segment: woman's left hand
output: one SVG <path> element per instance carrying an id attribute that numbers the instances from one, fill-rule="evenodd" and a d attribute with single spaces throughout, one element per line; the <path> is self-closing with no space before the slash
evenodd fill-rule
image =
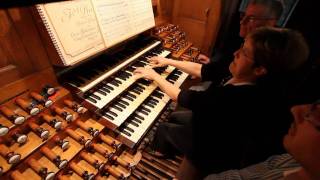
<path id="1" fill-rule="evenodd" d="M 151 80 L 154 80 L 156 76 L 158 76 L 160 75 L 151 68 L 149 67 L 146 68 L 140 67 L 139 68 L 135 68 L 137 69 L 133 71 L 135 72 L 133 72 L 135 76 L 139 79 L 139 78 L 143 78 Z"/>

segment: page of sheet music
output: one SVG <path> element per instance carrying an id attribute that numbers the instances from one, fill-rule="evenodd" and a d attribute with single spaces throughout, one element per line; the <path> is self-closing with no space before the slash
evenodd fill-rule
<path id="1" fill-rule="evenodd" d="M 154 26 L 154 21 L 151 0 L 92 0 L 92 4 L 95 9 L 99 25 L 100 25 L 103 37 L 108 48 L 109 47 L 133 36 L 150 28 Z"/>
<path id="2" fill-rule="evenodd" d="M 63 2 L 51 3 L 45 4 L 42 6 L 45 13 L 49 21 L 50 28 L 55 34 L 57 41 L 56 41 L 63 50 L 64 55 L 66 61 L 67 59 L 66 65 L 71 64 L 78 60 L 96 53 L 101 50 L 105 49 L 106 45 L 104 43 L 102 35 L 99 29 L 98 23 L 95 16 L 94 10 L 90 2 L 91 1 L 65 1 Z"/>
<path id="3" fill-rule="evenodd" d="M 134 34 L 137 34 L 146 30 L 154 26 L 155 26 L 154 15 L 153 16 L 152 4 L 150 0 L 130 0 L 132 1 L 128 1 L 131 13 L 130 14 L 131 24 L 132 22 L 133 27 L 135 27 L 135 31 Z"/>

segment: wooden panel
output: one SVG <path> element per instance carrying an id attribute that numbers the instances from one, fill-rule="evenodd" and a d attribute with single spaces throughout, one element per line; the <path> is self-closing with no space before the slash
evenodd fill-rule
<path id="1" fill-rule="evenodd" d="M 56 80 L 47 55 L 34 22 L 31 11 L 28 7 L 21 7 L 19 8 L 1 9 L 0 12 L 0 88 L 1 92 L 0 97 L 0 102 L 12 97 L 28 89 L 38 87 L 46 81 L 56 84 Z"/>
<path id="2" fill-rule="evenodd" d="M 1 55 L 0 59 L 1 63 L 1 72 L 0 76 L 1 82 L 1 86 L 6 83 L 14 81 L 32 72 L 33 66 L 23 60 L 28 59 L 28 55 L 25 53 L 24 48 L 14 27 L 12 24 L 11 19 L 8 15 L 6 10 L 0 10 L 0 30 L 1 28 L 0 35 L 1 42 L 0 40 Z M 16 68 L 20 69 L 18 74 Z"/>
<path id="3" fill-rule="evenodd" d="M 28 8 L 13 8 L 5 10 L 1 8 L 0 13 L 0 40 L 0 87 L 23 78 L 29 75 L 50 67 L 49 61 L 45 50 L 42 44 L 37 30 L 35 26 L 30 12 Z"/>
<path id="4" fill-rule="evenodd" d="M 8 11 L 12 19 L 14 25 L 17 30 L 17 32 L 24 46 L 25 50 L 29 57 L 30 63 L 32 63 L 35 70 L 39 71 L 44 69 L 50 67 L 50 65 L 48 57 L 40 38 L 37 28 L 34 22 L 32 14 L 31 9 L 27 7 L 22 7 L 24 8 L 15 8 L 11 9 Z"/>
<path id="5" fill-rule="evenodd" d="M 183 1 L 176 1 L 174 8 L 178 8 L 180 9 L 176 12 L 174 13 L 177 13 L 177 17 L 183 17 L 200 21 L 206 21 L 207 19 L 206 9 L 210 8 L 212 0 L 202 0 L 201 2 L 198 0 L 191 0 L 185 1 L 181 0 Z"/>
<path id="6" fill-rule="evenodd" d="M 206 25 L 204 21 L 201 21 L 194 19 L 183 17 L 179 17 L 177 20 L 179 25 L 186 33 L 186 35 L 191 42 L 193 42 L 194 45 L 198 47 L 202 47 L 203 42 L 205 34 L 206 29 Z"/>
<path id="7" fill-rule="evenodd" d="M 25 77 L 19 80 L 6 85 L 0 87 L 0 104 L 4 101 L 13 97 L 27 90 L 35 90 L 44 86 L 45 85 L 49 84 L 53 86 L 57 86 L 58 85 L 55 75 L 54 77 L 54 72 L 52 68 L 49 68 L 44 70 Z"/>
<path id="8" fill-rule="evenodd" d="M 171 0 L 159 0 L 160 6 L 161 4 L 160 9 L 161 13 L 159 13 L 163 16 L 171 17 L 173 12 L 173 1 Z"/>
<path id="9" fill-rule="evenodd" d="M 194 43 L 194 45 L 200 47 L 203 53 L 208 54 L 215 42 L 216 36 L 218 31 L 220 27 L 221 8 L 221 0 L 205 0 L 200 3 L 196 0 L 190 0 L 186 1 L 180 0 L 176 0 L 174 4 L 173 17 L 173 23 L 178 25 L 186 32 L 188 37 L 190 41 Z"/>
<path id="10" fill-rule="evenodd" d="M 223 1 L 219 0 L 213 0 L 212 2 L 210 11 L 208 13 L 208 20 L 206 26 L 206 30 L 204 34 L 205 34 L 202 46 L 201 47 L 202 51 L 206 53 L 207 54 L 212 54 L 212 51 L 216 41 L 219 30 L 221 25 L 222 9 L 223 4 L 222 6 Z"/>

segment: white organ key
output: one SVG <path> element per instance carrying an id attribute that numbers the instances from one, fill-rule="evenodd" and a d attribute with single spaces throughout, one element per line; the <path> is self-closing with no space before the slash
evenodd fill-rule
<path id="1" fill-rule="evenodd" d="M 158 41 L 154 43 L 138 53 L 126 60 L 115 68 L 112 69 L 105 73 L 101 75 L 96 79 L 94 81 L 88 82 L 84 85 L 81 87 L 76 87 L 82 92 L 86 92 L 90 89 L 92 88 L 105 79 L 113 74 L 126 66 L 130 63 L 134 61 L 137 58 L 155 47 L 161 43 L 162 42 Z M 169 51 L 169 55 L 170 54 L 169 50 L 168 52 L 164 52 L 163 54 L 167 54 Z"/>
<path id="2" fill-rule="evenodd" d="M 149 115 L 146 115 L 140 112 L 134 112 L 145 119 L 139 123 L 139 128 L 129 123 L 128 127 L 129 127 L 134 130 L 134 133 L 129 132 L 126 130 L 130 135 L 128 135 L 124 133 L 120 133 L 119 138 L 119 140 L 123 142 L 127 145 L 132 148 L 135 144 L 139 142 L 142 137 L 143 137 L 154 121 L 158 116 L 166 105 L 170 100 L 169 96 L 163 93 L 164 94 L 162 98 L 156 97 L 157 96 L 152 96 L 152 98 L 158 100 L 159 102 L 158 101 L 154 107 L 154 108 L 148 106 L 145 104 L 151 100 L 148 100 L 140 106 L 145 107 L 146 107 L 152 111 L 147 114 Z M 183 72 L 180 75 L 176 75 L 180 77 L 175 81 L 174 85 L 176 86 L 180 86 L 188 76 L 188 74 Z"/>
<path id="3" fill-rule="evenodd" d="M 114 77 L 114 79 L 110 81 L 116 80 L 121 82 L 122 83 L 118 85 L 120 86 L 113 85 L 113 84 L 109 82 L 106 84 L 114 89 L 109 91 L 111 91 L 111 92 L 104 96 L 99 93 L 95 92 L 93 94 L 98 96 L 102 99 L 99 99 L 93 98 L 96 101 L 90 101 L 90 100 L 85 98 L 85 103 L 88 103 L 99 109 L 101 109 L 114 99 L 116 97 L 124 91 L 136 81 L 136 79 L 133 75 L 133 73 L 125 69 L 123 70 L 131 75 L 131 76 L 126 79 L 125 81 L 118 77 Z M 169 69 L 165 71 L 164 74 L 166 76 L 175 68 L 171 66 L 172 67 L 166 68 Z M 165 49 L 163 52 L 162 50 L 161 56 L 164 57 L 171 53 Z M 91 98 L 90 96 L 90 95 L 88 96 Z"/>
<path id="4" fill-rule="evenodd" d="M 144 87 L 145 88 L 142 92 L 141 94 L 135 94 L 136 98 L 132 101 L 122 98 L 122 100 L 126 100 L 127 101 L 129 105 L 127 105 L 125 109 L 121 112 L 119 112 L 120 114 L 112 120 L 110 121 L 110 118 L 103 116 L 102 117 L 105 121 L 109 121 L 106 125 L 111 129 L 114 129 L 118 127 L 135 111 L 150 95 L 157 87 L 156 83 L 152 83 L 147 86 L 140 83 L 138 83 L 139 85 Z M 172 66 L 168 66 L 165 70 L 161 75 L 162 77 L 166 78 L 175 68 Z M 135 93 L 130 90 L 130 93 Z"/>

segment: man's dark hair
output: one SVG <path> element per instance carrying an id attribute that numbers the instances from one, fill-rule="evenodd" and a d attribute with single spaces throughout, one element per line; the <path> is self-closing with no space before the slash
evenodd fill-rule
<path id="1" fill-rule="evenodd" d="M 248 3 L 250 4 L 261 5 L 267 7 L 269 10 L 270 14 L 273 14 L 275 19 L 279 19 L 282 14 L 283 11 L 283 7 L 281 2 L 277 0 L 252 0 Z"/>
<path id="2" fill-rule="evenodd" d="M 309 49 L 307 44 L 302 34 L 296 31 L 288 29 L 275 28 L 267 27 L 263 27 L 257 29 L 248 35 L 246 39 L 250 40 L 253 46 L 254 54 L 254 60 L 257 66 L 262 66 L 266 68 L 269 75 L 275 75 L 286 74 L 294 71 L 298 68 L 304 63 L 305 63 L 309 55 Z"/>

